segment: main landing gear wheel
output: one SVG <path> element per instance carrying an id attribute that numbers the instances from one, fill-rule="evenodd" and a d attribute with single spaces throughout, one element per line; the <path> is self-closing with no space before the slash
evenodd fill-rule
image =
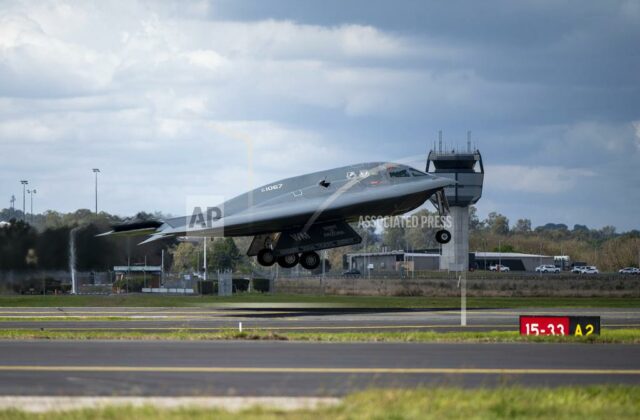
<path id="1" fill-rule="evenodd" d="M 298 254 L 292 254 L 288 255 L 280 256 L 277 260 L 278 264 L 283 268 L 292 268 L 297 265 L 299 261 L 299 257 Z"/>
<path id="2" fill-rule="evenodd" d="M 257 260 L 259 264 L 266 267 L 271 266 L 276 262 L 276 258 L 272 251 L 272 250 L 266 248 L 261 250 L 260 250 L 257 255 Z"/>
<path id="3" fill-rule="evenodd" d="M 445 244 L 449 242 L 451 240 L 451 236 L 450 232 L 444 229 L 443 229 L 436 232 L 436 241 L 441 244 Z"/>
<path id="4" fill-rule="evenodd" d="M 300 263 L 302 267 L 308 270 L 313 270 L 317 268 L 320 264 L 320 256 L 316 252 L 310 251 L 312 252 L 306 252 L 301 255 L 300 259 Z"/>

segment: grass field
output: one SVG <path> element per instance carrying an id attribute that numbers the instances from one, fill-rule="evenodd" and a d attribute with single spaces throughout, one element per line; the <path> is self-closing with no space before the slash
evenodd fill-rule
<path id="1" fill-rule="evenodd" d="M 79 419 L 151 419 L 155 420 L 174 419 L 294 419 L 329 419 L 333 420 L 352 419 L 432 419 L 453 418 L 476 419 L 599 419 L 631 419 L 640 417 L 640 387 L 620 386 L 593 386 L 587 387 L 537 388 L 505 387 L 494 389 L 479 389 L 469 390 L 445 387 L 421 388 L 410 390 L 396 389 L 364 391 L 347 396 L 340 404 L 309 410 L 285 411 L 258 407 L 238 412 L 233 412 L 217 409 L 188 408 L 172 409 L 159 409 L 152 407 L 112 407 L 71 411 L 63 411 L 31 414 L 15 410 L 0 411 L 0 419 L 52 419 L 56 420 Z"/>
<path id="2" fill-rule="evenodd" d="M 0 339 L 64 340 L 182 340 L 186 341 L 209 340 L 279 340 L 302 341 L 343 342 L 422 342 L 499 343 L 504 342 L 583 343 L 587 344 L 602 343 L 640 344 L 640 329 L 628 329 L 604 330 L 600 336 L 593 335 L 581 337 L 545 336 L 521 336 L 515 331 L 461 332 L 431 332 L 425 331 L 403 332 L 341 332 L 337 333 L 323 332 L 275 332 L 260 330 L 246 330 L 241 333 L 236 330 L 222 330 L 214 332 L 198 332 L 182 330 L 163 332 L 117 331 L 75 331 L 7 329 L 0 331 Z"/>
<path id="3" fill-rule="evenodd" d="M 244 293 L 229 297 L 207 296 L 168 296 L 133 294 L 129 295 L 85 296 L 60 295 L 56 296 L 34 296 L 10 295 L 0 296 L 0 307 L 211 307 L 235 304 L 291 304 L 363 308 L 458 308 L 461 300 L 457 297 L 423 297 L 339 296 L 297 295 Z M 640 298 L 614 298 L 592 297 L 577 298 L 503 297 L 471 297 L 467 299 L 467 308 L 495 308 L 556 307 L 569 308 L 576 307 L 595 308 L 599 307 L 618 308 L 640 307 Z"/>

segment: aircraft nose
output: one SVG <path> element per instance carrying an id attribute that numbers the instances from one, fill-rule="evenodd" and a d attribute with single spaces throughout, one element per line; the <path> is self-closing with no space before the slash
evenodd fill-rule
<path id="1" fill-rule="evenodd" d="M 435 177 L 430 179 L 428 185 L 432 188 L 438 188 L 456 185 L 458 182 L 450 178 L 433 176 Z"/>

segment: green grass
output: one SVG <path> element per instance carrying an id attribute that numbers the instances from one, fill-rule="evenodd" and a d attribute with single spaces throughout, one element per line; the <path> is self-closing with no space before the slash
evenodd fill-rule
<path id="1" fill-rule="evenodd" d="M 0 339 L 69 340 L 182 340 L 186 341 L 209 340 L 276 340 L 338 342 L 416 342 L 439 343 L 449 342 L 460 343 L 542 342 L 565 343 L 617 343 L 640 344 L 640 329 L 626 329 L 604 330 L 600 336 L 573 337 L 551 336 L 520 336 L 518 332 L 512 331 L 468 332 L 431 332 L 427 331 L 397 332 L 276 332 L 260 330 L 246 330 L 241 333 L 236 330 L 222 330 L 214 332 L 196 332 L 188 330 L 179 330 L 163 332 L 117 331 L 73 331 L 45 330 L 6 329 L 0 331 Z"/>
<path id="2" fill-rule="evenodd" d="M 150 419 L 154 420 L 209 419 L 301 419 L 306 418 L 336 420 L 359 419 L 438 419 L 449 418 L 482 419 L 604 419 L 608 420 L 638 418 L 640 414 L 640 386 L 590 386 L 585 387 L 534 388 L 512 387 L 501 387 L 493 389 L 465 389 L 450 387 L 434 387 L 411 389 L 370 390 L 349 395 L 338 405 L 305 410 L 285 411 L 275 409 L 256 407 L 239 412 L 231 412 L 219 409 L 182 408 L 176 409 L 160 409 L 149 406 L 137 408 L 127 406 L 31 414 L 16 410 L 0 411 L 0 419 L 45 419 L 62 420 L 91 418 L 96 419 Z"/>
<path id="3" fill-rule="evenodd" d="M 57 296 L 24 296 L 20 295 L 0 296 L 0 307 L 213 307 L 234 304 L 277 304 L 333 306 L 360 308 L 458 308 L 461 300 L 457 297 L 419 297 L 345 296 L 294 295 L 274 294 L 244 293 L 229 297 L 207 296 L 168 296 L 135 294 L 127 295 L 93 296 L 73 296 L 69 295 Z M 536 297 L 468 297 L 467 302 L 468 308 L 513 308 L 536 307 L 560 308 L 583 307 L 633 308 L 640 307 L 640 298 L 615 298 L 593 297 L 570 298 Z"/>

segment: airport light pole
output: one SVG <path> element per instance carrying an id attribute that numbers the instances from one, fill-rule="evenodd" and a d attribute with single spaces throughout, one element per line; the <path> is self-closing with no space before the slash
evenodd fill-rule
<path id="1" fill-rule="evenodd" d="M 25 220 L 26 202 L 26 185 L 28 185 L 28 180 L 22 180 L 20 181 L 23 187 L 23 212 L 22 216 L 24 222 Z"/>
<path id="2" fill-rule="evenodd" d="M 32 223 L 33 221 L 33 215 L 34 217 L 33 208 L 33 195 L 35 195 L 37 191 L 35 190 L 37 189 L 30 189 L 26 192 L 29 193 L 30 197 L 30 219 Z"/>
<path id="3" fill-rule="evenodd" d="M 100 169 L 96 168 L 93 168 L 92 170 L 95 176 L 95 213 L 97 216 L 98 212 L 98 173 L 100 173 Z"/>
<path id="4" fill-rule="evenodd" d="M 207 237 L 204 237 L 203 246 L 203 250 L 204 256 L 203 254 L 204 271 L 203 280 L 206 281 L 207 279 Z"/>

